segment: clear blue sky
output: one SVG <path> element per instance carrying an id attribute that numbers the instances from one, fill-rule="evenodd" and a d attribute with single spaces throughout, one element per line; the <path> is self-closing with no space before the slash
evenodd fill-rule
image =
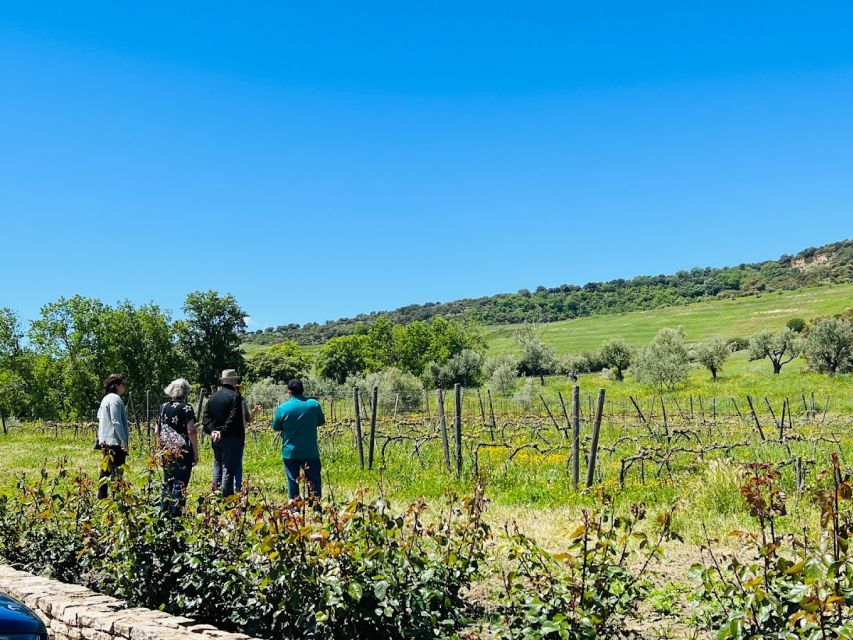
<path id="1" fill-rule="evenodd" d="M 46 302 L 78 293 L 110 301 L 156 302 L 178 313 L 187 291 L 212 288 L 234 293 L 253 319 L 250 327 L 325 320 L 409 304 L 555 285 L 754 261 L 853 236 L 853 2 L 574 3 L 562 2 L 143 2 L 23 2 L 4 3 L 0 23 L 0 306 L 12 306 L 27 320 Z"/>

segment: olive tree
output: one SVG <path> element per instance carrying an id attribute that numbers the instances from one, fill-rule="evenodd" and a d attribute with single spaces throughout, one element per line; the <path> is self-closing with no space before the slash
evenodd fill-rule
<path id="1" fill-rule="evenodd" d="M 853 371 L 853 323 L 839 318 L 824 318 L 812 327 L 804 343 L 804 355 L 811 368 L 820 373 L 827 373 L 831 375 Z"/>
<path id="2" fill-rule="evenodd" d="M 686 377 L 689 367 L 689 353 L 685 342 L 683 330 L 679 328 L 662 328 L 650 344 L 640 349 L 633 361 L 632 370 L 636 378 L 642 382 L 655 385 L 662 389 L 672 389 L 682 380 Z"/>
<path id="3" fill-rule="evenodd" d="M 518 376 L 515 359 L 507 355 L 500 355 L 495 357 L 486 359 L 483 368 L 483 372 L 488 382 L 489 387 L 497 393 L 505 395 L 511 390 Z"/>
<path id="4" fill-rule="evenodd" d="M 514 332 L 513 337 L 521 352 L 521 356 L 518 362 L 518 369 L 521 374 L 531 376 L 538 376 L 542 385 L 544 385 L 544 376 L 552 373 L 557 369 L 558 363 L 554 349 L 541 340 L 537 327 L 533 324 L 525 323 Z"/>
<path id="5" fill-rule="evenodd" d="M 767 330 L 762 331 L 751 338 L 749 346 L 749 360 L 758 360 L 767 358 L 772 362 L 774 374 L 779 374 L 783 366 L 797 357 L 802 352 L 802 341 L 794 331 L 787 327 L 774 334 Z"/>
<path id="6" fill-rule="evenodd" d="M 699 344 L 695 347 L 694 354 L 695 360 L 710 371 L 713 380 L 717 380 L 717 374 L 721 371 L 724 364 L 732 352 L 732 347 L 729 341 L 719 336 L 716 336 L 708 340 Z"/>
<path id="7" fill-rule="evenodd" d="M 477 351 L 466 349 L 451 357 L 446 363 L 442 364 L 433 361 L 428 364 L 425 371 L 426 384 L 434 388 L 448 388 L 457 383 L 465 387 L 479 386 L 482 375 L 482 368 L 483 358 Z"/>
<path id="8" fill-rule="evenodd" d="M 617 381 L 623 381 L 623 371 L 630 366 L 633 350 L 625 340 L 620 338 L 614 338 L 604 343 L 600 350 L 600 358 L 606 365 L 612 369 Z"/>

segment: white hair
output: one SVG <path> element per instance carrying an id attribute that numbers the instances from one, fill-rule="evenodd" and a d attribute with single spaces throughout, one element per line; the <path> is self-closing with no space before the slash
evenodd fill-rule
<path id="1" fill-rule="evenodd" d="M 190 391 L 190 384 L 185 378 L 178 378 L 170 383 L 164 390 L 167 396 L 174 401 L 181 400 L 186 400 Z"/>

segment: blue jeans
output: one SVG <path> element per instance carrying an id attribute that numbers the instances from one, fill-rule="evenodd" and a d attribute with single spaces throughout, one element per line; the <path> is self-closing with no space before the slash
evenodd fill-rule
<path id="1" fill-rule="evenodd" d="M 321 472 L 321 464 L 319 458 L 312 459 L 283 459 L 288 488 L 288 495 L 290 499 L 300 496 L 299 479 L 301 471 L 304 475 L 307 485 L 307 495 L 320 498 L 322 493 Z"/>
<path id="2" fill-rule="evenodd" d="M 223 496 L 226 497 L 242 489 L 242 473 L 244 441 L 241 437 L 224 437 L 218 442 L 212 444 L 213 454 L 213 490 L 217 491 L 221 489 Z"/>
<path id="3" fill-rule="evenodd" d="M 192 452 L 186 452 L 179 458 L 164 461 L 164 480 L 161 504 L 162 511 L 171 517 L 177 517 L 182 514 L 186 501 L 186 491 L 191 477 L 193 456 Z"/>

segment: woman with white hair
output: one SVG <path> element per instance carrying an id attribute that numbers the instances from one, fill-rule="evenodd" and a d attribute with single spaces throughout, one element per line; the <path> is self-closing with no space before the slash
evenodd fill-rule
<path id="1" fill-rule="evenodd" d="M 160 407 L 156 430 L 156 434 L 163 462 L 164 478 L 162 508 L 169 516 L 177 516 L 181 514 L 185 505 L 187 488 L 193 466 L 199 462 L 199 451 L 196 428 L 196 416 L 191 406 L 186 402 L 191 388 L 187 379 L 180 378 L 173 381 L 166 387 L 165 392 L 170 399 Z"/>

